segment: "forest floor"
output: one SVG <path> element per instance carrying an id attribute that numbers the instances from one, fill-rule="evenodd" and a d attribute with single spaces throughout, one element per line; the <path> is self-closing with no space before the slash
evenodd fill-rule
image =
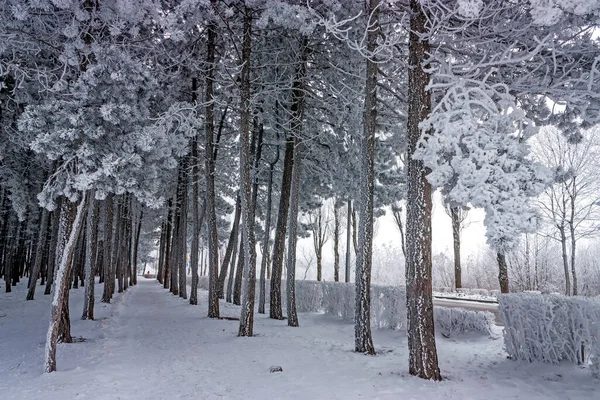
<path id="1" fill-rule="evenodd" d="M 593 380 L 588 369 L 568 364 L 554 365 L 531 364 L 507 360 L 499 330 L 499 337 L 465 336 L 447 339 L 439 336 L 437 343 L 443 382 L 427 382 L 408 375 L 406 336 L 402 331 L 374 330 L 374 342 L 379 355 L 369 356 L 353 353 L 353 325 L 321 314 L 299 314 L 300 328 L 289 328 L 284 321 L 271 320 L 258 313 L 255 318 L 255 338 L 237 338 L 238 321 L 212 320 L 206 317 L 206 291 L 200 291 L 198 306 L 190 306 L 187 301 L 169 294 L 156 281 L 140 278 L 137 286 L 115 296 L 111 304 L 99 303 L 102 285 L 96 285 L 96 321 L 79 320 L 82 307 L 83 289 L 71 290 L 72 335 L 84 341 L 58 345 L 58 372 L 43 375 L 43 353 L 50 308 L 50 296 L 44 296 L 40 287 L 35 301 L 25 301 L 25 283 L 18 284 L 10 294 L 0 293 L 0 391 L 2 399 L 338 399 L 461 399 L 545 399 L 598 399 L 600 384 Z M 239 307 L 221 302 L 222 316 L 239 317 Z M 283 372 L 269 373 L 270 366 L 282 366 Z"/>

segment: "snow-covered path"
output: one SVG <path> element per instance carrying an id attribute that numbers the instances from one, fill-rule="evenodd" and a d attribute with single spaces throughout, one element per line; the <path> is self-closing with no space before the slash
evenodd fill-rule
<path id="1" fill-rule="evenodd" d="M 247 399 L 482 399 L 595 399 L 600 388 L 589 376 L 589 371 L 570 365 L 549 366 L 514 362 L 506 359 L 501 341 L 484 337 L 438 338 L 438 348 L 442 371 L 446 380 L 440 383 L 426 382 L 407 375 L 406 337 L 401 332 L 386 330 L 374 332 L 374 341 L 379 354 L 374 357 L 353 353 L 353 325 L 318 314 L 300 314 L 300 328 L 289 328 L 284 321 L 273 321 L 261 315 L 256 316 L 256 337 L 237 338 L 237 321 L 206 319 L 206 292 L 200 291 L 199 306 L 191 306 L 185 301 L 168 293 L 156 281 L 140 279 L 138 285 L 117 296 L 111 305 L 97 303 L 97 321 L 78 321 L 82 291 L 73 291 L 71 302 L 74 336 L 84 336 L 86 342 L 59 345 L 58 373 L 42 374 L 43 337 L 47 323 L 48 295 L 32 302 L 24 302 L 21 297 L 0 295 L 0 309 L 6 316 L 0 319 L 0 394 L 7 399 Z M 238 316 L 240 308 L 221 302 L 223 316 Z M 283 372 L 269 373 L 271 365 L 282 365 Z"/>

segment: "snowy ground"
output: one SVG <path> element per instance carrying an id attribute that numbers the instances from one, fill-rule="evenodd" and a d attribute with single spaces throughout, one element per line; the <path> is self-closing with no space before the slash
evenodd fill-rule
<path id="1" fill-rule="evenodd" d="M 71 292 L 72 336 L 86 338 L 85 342 L 58 345 L 58 373 L 42 374 L 44 342 L 49 313 L 49 297 L 39 294 L 35 301 L 25 302 L 25 287 L 22 283 L 10 294 L 0 293 L 0 391 L 2 399 L 239 399 L 503 399 L 599 399 L 600 384 L 593 381 L 588 369 L 566 364 L 553 366 L 515 362 L 506 359 L 501 340 L 482 337 L 452 339 L 438 338 L 438 349 L 444 381 L 440 383 L 423 381 L 408 375 L 406 341 L 404 333 L 388 330 L 373 332 L 378 355 L 374 357 L 353 353 L 353 325 L 319 314 L 300 314 L 300 328 L 289 328 L 284 321 L 274 321 L 257 314 L 254 338 L 237 338 L 238 321 L 206 319 L 206 292 L 200 291 L 200 306 L 192 306 L 162 289 L 156 281 L 140 278 L 138 286 L 115 298 L 110 305 L 97 302 L 96 321 L 80 321 L 83 289 Z M 238 317 L 238 308 L 222 302 L 222 315 Z M 269 366 L 280 365 L 284 372 L 269 373 Z M 97 285 L 98 298 L 103 285 Z"/>

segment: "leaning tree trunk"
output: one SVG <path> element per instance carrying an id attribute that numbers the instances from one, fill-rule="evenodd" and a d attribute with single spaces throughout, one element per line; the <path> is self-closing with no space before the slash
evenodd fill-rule
<path id="1" fill-rule="evenodd" d="M 452 225 L 453 238 L 454 260 L 454 267 L 455 289 L 459 289 L 462 288 L 462 282 L 460 250 L 460 227 L 461 223 L 460 220 L 460 216 L 458 207 L 451 207 L 450 210 Z"/>
<path id="2" fill-rule="evenodd" d="M 87 211 L 86 234 L 86 252 L 87 256 L 85 260 L 85 276 L 87 280 L 85 287 L 85 292 L 82 319 L 87 320 L 85 319 L 94 320 L 94 304 L 95 300 L 94 296 L 95 276 L 97 257 L 97 240 L 99 213 L 99 201 L 92 199 Z"/>
<path id="3" fill-rule="evenodd" d="M 39 228 L 38 237 L 38 241 L 36 245 L 34 264 L 31 273 L 30 279 L 31 283 L 28 289 L 26 300 L 33 300 L 35 295 L 35 288 L 36 290 L 38 276 L 41 268 L 45 245 L 46 243 L 47 231 L 49 223 L 49 211 L 45 208 L 43 208 L 42 213 L 41 220 Z"/>
<path id="4" fill-rule="evenodd" d="M 218 284 L 218 298 L 224 298 L 224 287 L 227 276 L 227 271 L 230 263 L 232 263 L 232 256 L 237 245 L 237 240 L 240 217 L 241 209 L 241 200 L 239 194 L 236 197 L 233 225 L 230 234 L 225 254 L 223 258 Z M 233 274 L 230 273 L 228 283 L 233 281 Z"/>
<path id="5" fill-rule="evenodd" d="M 236 258 L 238 250 L 238 233 L 233 237 L 234 242 L 233 243 L 233 253 L 230 261 L 229 278 L 227 282 L 227 286 L 226 299 L 227 302 L 232 303 L 233 301 L 234 289 L 234 285 L 237 259 Z"/>
<path id="6" fill-rule="evenodd" d="M 70 217 L 65 219 L 66 224 L 71 219 L 72 226 L 66 243 L 62 252 L 56 275 L 54 292 L 53 297 L 51 318 L 48 331 L 45 352 L 45 373 L 56 371 L 56 347 L 58 339 L 60 321 L 63 314 L 64 307 L 68 307 L 68 296 L 68 278 L 70 266 L 72 263 L 76 242 L 81 230 L 83 223 L 83 214 L 85 213 L 86 201 L 86 194 L 83 193 L 82 198 L 78 206 L 74 218 L 74 222 Z M 65 204 L 65 211 L 72 216 L 73 212 L 68 208 L 73 208 L 73 205 Z"/>
<path id="7" fill-rule="evenodd" d="M 431 241 L 432 237 L 431 222 L 432 203 L 431 198 L 431 187 L 426 177 L 428 172 L 422 161 L 414 158 L 421 135 L 419 124 L 429 116 L 431 108 L 430 94 L 427 88 L 431 78 L 424 68 L 424 62 L 428 59 L 429 41 L 420 37 L 427 33 L 427 18 L 418 0 L 411 0 L 409 47 L 408 127 L 407 204 L 406 243 L 407 250 L 406 272 L 408 324 L 407 331 L 409 354 L 409 373 L 425 379 L 441 380 L 436 347 L 433 314 Z"/>
<path id="8" fill-rule="evenodd" d="M 363 136 L 361 140 L 361 167 L 360 180 L 359 225 L 358 230 L 359 242 L 355 272 L 355 351 L 372 355 L 375 355 L 370 325 L 370 306 L 371 300 L 370 289 L 372 262 L 373 234 L 374 168 L 377 100 L 376 96 L 377 80 L 377 63 L 373 58 L 376 50 L 379 31 L 378 8 L 379 0 L 370 0 L 366 11 L 369 16 L 367 36 L 367 60 L 365 86 L 365 95 L 363 115 Z"/>

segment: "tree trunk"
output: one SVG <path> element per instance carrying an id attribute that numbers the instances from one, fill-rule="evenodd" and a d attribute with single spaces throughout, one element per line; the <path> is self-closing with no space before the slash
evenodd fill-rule
<path id="1" fill-rule="evenodd" d="M 237 266 L 235 274 L 235 278 L 233 294 L 233 304 L 237 305 L 241 305 L 242 287 L 243 269 L 244 263 L 243 240 L 244 240 L 242 231 L 241 239 L 239 244 L 238 259 Z"/>
<path id="2" fill-rule="evenodd" d="M 340 256 L 339 251 L 340 227 L 339 209 L 334 202 L 334 223 L 333 240 L 334 262 L 334 281 L 339 283 Z"/>
<path id="3" fill-rule="evenodd" d="M 452 226 L 453 238 L 454 260 L 454 273 L 455 289 L 462 289 L 461 263 L 460 248 L 460 239 L 461 223 L 459 215 L 459 211 L 458 207 L 451 207 L 450 209 Z"/>
<path id="4" fill-rule="evenodd" d="M 219 275 L 219 266 L 217 221 L 216 217 L 215 202 L 215 187 L 214 183 L 215 165 L 215 161 L 212 156 L 213 152 L 214 128 L 214 110 L 213 87 L 215 64 L 216 30 L 217 27 L 216 22 L 211 20 L 208 24 L 207 51 L 206 61 L 207 67 L 205 101 L 206 105 L 205 110 L 205 132 L 206 136 L 205 147 L 206 191 L 207 221 L 208 261 L 209 286 L 208 301 L 208 318 L 219 318 Z M 216 0 L 211 0 L 211 7 L 216 8 Z"/>
<path id="5" fill-rule="evenodd" d="M 270 318 L 282 320 L 283 316 L 281 296 L 281 283 L 285 245 L 285 241 L 288 215 L 290 198 L 291 180 L 293 169 L 293 155 L 294 147 L 293 138 L 287 137 L 286 141 L 283 165 L 283 172 L 282 176 L 278 215 L 276 226 L 275 237 L 273 247 L 272 266 L 270 286 Z"/>
<path id="6" fill-rule="evenodd" d="M 95 300 L 94 296 L 95 276 L 97 257 L 97 240 L 99 213 L 99 201 L 90 198 L 90 204 L 88 207 L 86 229 L 86 252 L 87 256 L 85 260 L 85 274 L 87 281 L 85 287 L 85 291 L 82 317 L 83 321 L 87 319 L 94 320 L 94 304 Z"/>
<path id="7" fill-rule="evenodd" d="M 291 189 L 289 217 L 288 252 L 287 263 L 286 302 L 287 310 L 288 326 L 294 327 L 298 327 L 299 324 L 296 307 L 295 282 L 296 258 L 297 236 L 298 214 L 298 209 L 300 186 L 300 165 L 301 165 L 299 140 L 296 138 L 295 143 Z"/>
<path id="8" fill-rule="evenodd" d="M 224 298 L 224 287 L 227 276 L 227 271 L 231 262 L 233 265 L 232 257 L 237 245 L 237 240 L 240 217 L 241 209 L 241 200 L 239 194 L 236 197 L 234 217 L 233 223 L 228 243 L 221 267 L 218 284 L 218 298 Z M 233 281 L 233 274 L 229 274 L 229 281 Z"/>
<path id="9" fill-rule="evenodd" d="M 369 15 L 367 34 L 367 54 L 371 55 L 366 61 L 365 95 L 363 115 L 363 135 L 360 148 L 361 154 L 359 190 L 360 200 L 359 204 L 360 208 L 359 229 L 358 228 L 359 242 L 355 272 L 355 351 L 372 355 L 375 355 L 370 325 L 370 307 L 371 297 L 370 293 L 372 260 L 373 236 L 374 167 L 375 157 L 375 140 L 377 113 L 377 72 L 378 66 L 373 58 L 377 47 L 377 38 L 379 34 L 379 15 L 378 8 L 379 0 L 370 0 L 367 6 L 366 15 Z"/>
<path id="10" fill-rule="evenodd" d="M 558 227 L 560 235 L 561 248 L 562 252 L 562 258 L 565 277 L 565 293 L 568 297 L 571 295 L 570 274 L 569 269 L 569 265 L 567 251 L 567 240 L 564 225 Z"/>
<path id="11" fill-rule="evenodd" d="M 104 283 L 102 300 L 101 301 L 109 304 L 112 296 L 111 290 L 111 286 L 114 285 L 114 278 L 111 273 L 112 269 L 113 232 L 113 227 L 114 213 L 114 195 L 109 194 L 105 200 L 105 205 L 106 209 L 105 214 L 104 245 L 103 265 L 104 275 Z"/>
<path id="12" fill-rule="evenodd" d="M 271 229 L 272 190 L 273 172 L 279 158 L 279 145 L 277 145 L 276 159 L 269 163 L 269 169 L 267 193 L 267 204 L 266 211 L 265 230 L 261 263 L 260 278 L 259 301 L 258 313 L 265 314 L 266 289 L 266 283 L 265 276 L 267 273 L 269 261 L 269 241 Z"/>
<path id="13" fill-rule="evenodd" d="M 499 268 L 499 275 L 498 275 L 501 293 L 509 293 L 509 288 L 508 269 L 506 261 L 505 254 L 501 252 L 497 252 L 497 260 Z"/>
<path id="14" fill-rule="evenodd" d="M 31 273 L 30 278 L 31 283 L 29 286 L 27 295 L 25 300 L 33 300 L 37 283 L 38 276 L 41 268 L 47 234 L 47 231 L 49 223 L 49 211 L 45 208 L 43 208 L 41 218 L 38 235 L 38 241 L 36 245 L 34 265 Z"/>
<path id="15" fill-rule="evenodd" d="M 171 277 L 171 243 L 172 245 L 171 239 L 173 228 L 173 207 L 172 200 L 170 197 L 168 204 L 167 227 L 165 237 L 165 257 L 164 262 L 163 285 L 164 289 L 170 289 Z"/>
<path id="16" fill-rule="evenodd" d="M 179 268 L 179 296 L 184 299 L 187 299 L 187 275 L 186 266 L 187 244 L 187 232 L 188 210 L 188 173 L 187 173 L 189 161 L 189 156 L 185 156 L 183 163 L 183 184 L 181 196 L 181 201 L 180 218 L 178 230 L 178 253 L 176 254 Z"/>
<path id="17" fill-rule="evenodd" d="M 68 278 L 70 266 L 73 262 L 73 258 L 76 242 L 83 224 L 83 214 L 85 213 L 86 201 L 86 195 L 84 192 L 75 213 L 73 213 L 74 205 L 66 203 L 69 200 L 64 200 L 64 209 L 70 216 L 64 219 L 64 224 L 72 225 L 69 230 L 66 226 L 63 232 L 68 233 L 68 240 L 61 252 L 60 261 L 58 265 L 52 304 L 51 320 L 49 326 L 47 337 L 45 352 L 45 373 L 56 371 L 56 346 L 60 333 L 59 331 L 64 308 L 68 306 Z"/>
<path id="18" fill-rule="evenodd" d="M 431 78 L 422 66 L 429 54 L 429 41 L 419 38 L 427 32 L 427 19 L 418 0 L 411 0 L 409 51 L 408 123 L 407 210 L 406 245 L 407 249 L 406 272 L 408 325 L 407 331 L 409 354 L 409 373 L 424 379 L 441 380 L 436 347 L 433 314 L 432 285 L 431 279 L 432 271 L 431 246 L 432 233 L 431 228 L 431 187 L 426 178 L 428 172 L 421 161 L 413 157 L 421 136 L 419 125 L 429 114 L 431 109 L 430 93 L 426 90 Z"/>
<path id="19" fill-rule="evenodd" d="M 47 295 L 51 294 L 51 290 L 54 280 L 55 269 L 56 263 L 56 254 L 58 242 L 59 229 L 60 211 L 61 206 L 60 204 L 61 200 L 59 198 L 57 201 L 57 208 L 53 211 L 51 221 L 50 220 L 51 228 L 51 237 L 48 252 L 48 259 L 47 274 L 46 285 L 44 294 Z"/>
<path id="20" fill-rule="evenodd" d="M 347 202 L 347 221 L 346 244 L 346 249 L 345 272 L 345 282 L 348 283 L 350 282 L 351 270 L 351 251 L 352 229 L 352 225 L 351 221 L 352 215 L 352 201 L 349 199 Z"/>
<path id="21" fill-rule="evenodd" d="M 232 303 L 233 299 L 234 286 L 234 282 L 236 278 L 236 257 L 238 250 L 238 236 L 237 231 L 233 238 L 234 242 L 233 243 L 233 252 L 230 263 L 229 277 L 227 285 L 227 289 L 226 300 L 227 302 Z"/>
<path id="22" fill-rule="evenodd" d="M 132 283 L 133 285 L 137 285 L 137 263 L 139 244 L 140 237 L 143 218 L 143 210 L 140 210 L 140 213 L 137 226 L 133 248 L 133 253 L 132 258 L 133 262 Z"/>

